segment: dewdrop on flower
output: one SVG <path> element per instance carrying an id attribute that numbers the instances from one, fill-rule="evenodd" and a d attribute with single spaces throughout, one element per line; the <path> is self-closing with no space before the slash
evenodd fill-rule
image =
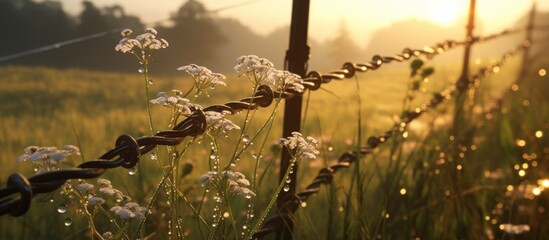
<path id="1" fill-rule="evenodd" d="M 318 155 L 320 151 L 316 150 L 317 142 L 314 138 L 311 137 L 303 138 L 302 134 L 298 132 L 292 132 L 292 136 L 286 138 L 282 138 L 279 140 L 279 144 L 283 145 L 291 149 L 295 150 L 295 159 L 316 159 L 316 155 Z"/>

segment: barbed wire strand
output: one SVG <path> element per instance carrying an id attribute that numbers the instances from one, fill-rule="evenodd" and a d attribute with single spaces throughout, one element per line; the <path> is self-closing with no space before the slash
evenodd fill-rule
<path id="1" fill-rule="evenodd" d="M 275 96 L 272 90 L 266 86 L 261 86 L 254 97 L 241 99 L 240 101 L 229 102 L 223 105 L 214 105 L 199 111 L 183 121 L 171 130 L 158 133 L 149 137 L 143 137 L 136 140 L 127 134 L 119 137 L 114 148 L 97 159 L 80 165 L 76 168 L 71 170 L 60 170 L 36 175 L 27 179 L 21 174 L 13 174 L 8 177 L 7 187 L 0 190 L 0 215 L 9 214 L 13 216 L 19 216 L 25 213 L 30 206 L 30 200 L 34 194 L 50 192 L 61 186 L 68 179 L 81 179 L 98 177 L 107 169 L 121 166 L 127 168 L 133 167 L 137 162 L 136 158 L 152 150 L 158 145 L 176 145 L 183 141 L 183 137 L 201 135 L 205 130 L 205 119 L 203 111 L 228 111 L 233 114 L 244 109 L 254 109 L 269 106 L 272 102 Z M 318 90 L 323 83 L 328 83 L 333 79 L 352 78 L 356 72 L 364 72 L 370 70 L 377 70 L 385 63 L 396 61 L 400 62 L 416 56 L 424 55 L 428 57 L 440 54 L 454 47 L 465 44 L 466 43 L 448 40 L 433 46 L 415 50 L 407 48 L 402 51 L 403 53 L 388 57 L 374 56 L 370 62 L 362 64 L 345 63 L 342 69 L 325 74 L 314 71 L 309 73 L 308 77 L 304 79 L 304 86 L 309 90 Z M 303 94 L 304 92 L 291 91 L 278 93 L 275 95 L 281 98 L 289 99 L 296 94 Z M 5 198 L 19 192 L 21 198 Z M 138 151 L 137 157 L 133 155 Z M 95 171 L 88 169 L 96 169 Z"/>
<path id="2" fill-rule="evenodd" d="M 204 112 L 209 111 L 215 111 L 220 112 L 227 111 L 234 114 L 242 110 L 269 106 L 273 101 L 275 97 L 289 99 L 295 95 L 305 93 L 296 91 L 274 92 L 270 87 L 262 85 L 253 97 L 244 98 L 239 101 L 234 101 L 219 105 L 210 106 L 203 109 L 195 109 L 192 115 L 179 123 L 171 130 L 159 132 L 151 136 L 147 136 L 136 139 L 128 135 L 120 135 L 116 141 L 115 147 L 94 160 L 82 163 L 75 168 L 58 170 L 39 174 L 28 178 L 16 172 L 8 177 L 6 188 L 0 189 L 0 215 L 9 214 L 13 216 L 22 216 L 30 207 L 31 201 L 35 194 L 51 192 L 60 187 L 69 179 L 86 179 L 99 177 L 108 169 L 117 167 L 132 168 L 137 164 L 139 157 L 151 151 L 159 145 L 167 145 L 171 146 L 180 144 L 185 137 L 202 135 L 206 130 L 207 124 Z M 357 72 L 363 72 L 380 68 L 382 64 L 394 61 L 402 61 L 418 55 L 432 56 L 442 53 L 450 48 L 455 47 L 458 42 L 452 41 L 446 41 L 442 44 L 437 44 L 437 50 L 430 48 L 418 50 L 404 49 L 403 54 L 390 57 L 381 57 L 377 55 L 373 57 L 371 62 L 362 64 L 345 63 L 342 69 L 328 74 L 321 74 L 315 71 L 310 73 L 304 81 L 305 88 L 309 90 L 318 90 L 322 83 L 327 83 L 334 79 L 351 78 Z M 341 160 L 343 165 L 354 160 Z M 313 184 L 306 192 L 313 193 Z M 410 119 L 418 117 L 423 111 L 410 116 L 418 115 Z M 301 196 L 309 197 L 306 193 L 300 193 Z M 376 140 L 384 139 L 382 135 Z M 337 165 L 332 169 L 339 169 Z M 348 158 L 346 154 L 342 159 Z M 12 197 L 15 193 L 20 195 Z"/>
<path id="3" fill-rule="evenodd" d="M 396 133 L 399 133 L 402 125 L 407 125 L 416 119 L 424 113 L 436 107 L 446 99 L 450 99 L 452 95 L 458 91 L 458 80 L 457 82 L 445 90 L 437 94 L 429 101 L 413 111 L 407 112 L 401 122 L 396 124 L 389 130 L 377 136 L 373 136 L 368 139 L 366 147 L 362 147 L 359 154 L 355 151 L 348 151 L 340 156 L 337 163 L 328 167 L 321 169 L 309 185 L 302 191 L 296 194 L 283 205 L 278 210 L 277 214 L 271 217 L 265 221 L 260 229 L 254 233 L 252 239 L 261 239 L 278 228 L 282 224 L 286 221 L 290 221 L 291 217 L 303 202 L 313 195 L 320 191 L 320 186 L 324 184 L 326 185 L 331 183 L 335 173 L 342 169 L 349 168 L 353 162 L 358 161 L 358 156 L 364 156 L 370 154 L 380 145 L 384 143 Z M 492 74 L 495 69 L 499 69 L 508 59 L 521 50 L 528 47 L 522 44 L 504 54 L 497 62 L 482 68 L 474 75 L 469 78 L 472 84 L 471 80 L 478 81 Z"/>

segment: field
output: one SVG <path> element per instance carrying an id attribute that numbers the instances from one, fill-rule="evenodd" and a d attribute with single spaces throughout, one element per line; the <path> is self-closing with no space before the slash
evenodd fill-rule
<path id="1" fill-rule="evenodd" d="M 539 239 L 549 236 L 547 210 L 549 197 L 542 181 L 548 178 L 549 145 L 547 139 L 549 127 L 549 106 L 546 92 L 549 80 L 534 69 L 493 114 L 485 113 L 516 79 L 521 59 L 516 56 L 495 74 L 483 79 L 464 120 L 457 128 L 454 122 L 455 103 L 453 98 L 409 124 L 403 132 L 358 161 L 348 169 L 339 171 L 332 182 L 302 205 L 293 216 L 295 238 L 302 239 L 403 239 L 410 238 L 433 239 Z M 103 177 L 142 206 L 149 204 L 152 196 L 158 195 L 142 231 L 137 235 L 138 221 L 117 220 L 109 210 L 116 203 L 107 202 L 102 210 L 94 207 L 82 208 L 83 201 L 69 191 L 60 191 L 36 196 L 28 213 L 21 217 L 1 216 L 0 221 L 0 239 L 72 239 L 95 238 L 85 211 L 91 211 L 95 229 L 101 234 L 110 230 L 116 238 L 134 238 L 165 239 L 171 235 L 213 239 L 236 238 L 249 232 L 277 192 L 280 150 L 276 142 L 282 131 L 282 105 L 226 117 L 240 126 L 250 124 L 244 135 L 254 136 L 257 131 L 267 126 L 246 148 L 232 170 L 242 172 L 250 179 L 257 165 L 259 179 L 253 201 L 245 199 L 224 199 L 223 204 L 216 204 L 214 192 L 206 192 L 199 182 L 200 176 L 211 170 L 214 151 L 221 167 L 228 164 L 232 154 L 241 142 L 241 133 L 234 131 L 215 139 L 208 136 L 186 141 L 175 149 L 179 154 L 173 184 L 177 187 L 159 186 L 163 174 L 172 175 L 165 168 L 174 149 L 160 148 L 157 162 L 149 154 L 142 156 L 135 172 L 120 168 L 108 170 Z M 18 172 L 28 177 L 34 175 L 35 163 L 15 161 L 26 146 L 61 146 L 69 144 L 78 146 L 82 154 L 60 164 L 60 168 L 74 167 L 84 161 L 93 160 L 114 146 L 116 138 L 122 133 L 137 137 L 150 135 L 148 125 L 142 74 L 109 73 L 72 69 L 63 70 L 6 66 L 0 68 L 0 160 L 3 168 L 0 172 L 0 183 L 3 188 L 10 173 Z M 320 169 L 336 162 L 341 154 L 365 146 L 369 136 L 385 132 L 400 120 L 410 75 L 409 63 L 391 65 L 379 71 L 361 74 L 355 79 L 330 82 L 319 90 L 304 95 L 306 107 L 302 133 L 318 140 L 320 153 L 316 160 L 300 161 L 297 190 L 304 189 Z M 439 65 L 425 61 L 436 70 L 418 89 L 411 105 L 414 110 L 459 77 L 459 67 L 455 65 Z M 209 97 L 198 98 L 196 103 L 205 106 L 236 100 L 252 95 L 253 85 L 245 78 L 229 73 L 226 86 L 208 90 Z M 151 98 L 158 92 L 179 89 L 184 92 L 192 87 L 193 80 L 182 73 L 180 77 L 155 77 L 153 65 L 151 69 Z M 152 115 L 156 131 L 169 129 L 170 111 L 166 107 L 152 105 Z M 511 227 L 520 228 L 520 233 L 513 234 L 503 230 Z M 269 117 L 274 111 L 279 111 L 270 129 Z M 192 212 L 201 208 L 200 219 Z M 475 72 L 481 65 L 475 65 L 470 72 Z M 244 121 L 249 114 L 253 121 Z M 529 231 L 519 227 L 527 224 Z M 184 172 L 192 165 L 192 172 Z M 73 187 L 80 182 L 72 180 Z M 456 139 L 466 139 L 458 144 Z M 277 213 L 271 210 L 269 216 Z"/>

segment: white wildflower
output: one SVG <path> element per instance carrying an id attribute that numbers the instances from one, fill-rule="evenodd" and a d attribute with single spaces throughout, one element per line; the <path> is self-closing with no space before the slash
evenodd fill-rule
<path id="1" fill-rule="evenodd" d="M 128 37 L 129 36 L 134 32 L 130 29 L 125 29 L 121 31 L 121 35 L 124 37 Z"/>
<path id="2" fill-rule="evenodd" d="M 58 163 L 58 162 L 67 160 L 67 156 L 74 154 L 78 155 L 81 153 L 77 147 L 70 145 L 66 145 L 63 150 L 56 147 L 48 147 L 30 146 L 24 149 L 24 154 L 18 157 L 17 160 L 18 162 L 25 161 L 36 162 L 42 160 L 43 162 L 43 167 L 55 167 Z"/>
<path id="3" fill-rule="evenodd" d="M 141 60 L 145 60 L 147 57 L 146 52 L 149 52 L 163 48 L 167 48 L 169 46 L 168 42 L 164 39 L 156 39 L 157 31 L 152 28 L 146 28 L 144 33 L 137 36 L 135 39 L 130 37 L 133 32 L 131 29 L 125 29 L 120 33 L 123 37 L 115 47 L 115 51 L 120 51 L 124 53 L 130 52 L 135 48 L 139 48 L 141 51 L 141 56 L 136 55 Z"/>
<path id="4" fill-rule="evenodd" d="M 226 132 L 235 129 L 240 129 L 240 127 L 231 121 L 227 119 L 225 119 L 225 117 L 228 112 L 224 112 L 220 113 L 215 111 L 207 111 L 205 112 L 204 112 L 208 126 L 210 126 L 215 130 L 221 130 L 222 132 Z"/>
<path id="5" fill-rule="evenodd" d="M 292 132 L 292 136 L 285 138 L 279 139 L 279 144 L 284 145 L 290 149 L 294 149 L 295 153 L 294 157 L 297 159 L 315 159 L 319 152 L 320 151 L 316 150 L 317 142 L 314 138 L 311 137 L 303 138 L 302 134 L 298 132 Z"/>
<path id="6" fill-rule="evenodd" d="M 177 96 L 179 95 L 171 96 L 168 95 L 164 92 L 159 92 L 156 99 L 154 99 L 150 100 L 150 103 L 154 104 L 158 104 L 163 106 L 172 107 L 176 107 L 179 105 L 186 105 L 190 102 L 188 99 Z"/>
<path id="7" fill-rule="evenodd" d="M 109 196 L 113 196 L 117 199 L 121 200 L 124 199 L 124 195 L 125 196 L 120 190 L 113 188 L 105 187 L 103 187 L 99 189 L 99 191 Z"/>
<path id="8" fill-rule="evenodd" d="M 199 177 L 199 182 L 202 184 L 204 184 L 208 182 L 212 182 L 217 176 L 217 172 L 213 171 L 209 171 L 203 175 Z"/>
<path id="9" fill-rule="evenodd" d="M 80 151 L 79 148 L 73 145 L 66 145 L 65 144 L 64 149 L 67 151 L 71 153 L 76 155 L 80 155 Z"/>
<path id="10" fill-rule="evenodd" d="M 138 204 L 133 202 L 129 202 L 124 205 L 124 209 L 125 208 L 133 212 L 134 213 L 136 218 L 143 218 L 146 211 L 146 208 L 144 207 L 142 207 Z"/>
<path id="11" fill-rule="evenodd" d="M 272 68 L 273 70 L 274 64 L 265 58 L 261 58 L 255 55 L 244 55 L 237 58 L 237 64 L 234 68 L 234 71 L 241 75 L 246 75 L 255 81 L 260 81 L 266 77 Z"/>
<path id="12" fill-rule="evenodd" d="M 98 183 L 103 187 L 112 188 L 111 180 L 110 182 L 109 180 L 102 178 L 98 178 L 97 180 L 97 184 Z"/>
<path id="13" fill-rule="evenodd" d="M 250 182 L 246 179 L 242 178 L 238 179 L 236 181 L 239 185 L 244 186 L 250 186 Z"/>
<path id="14" fill-rule="evenodd" d="M 194 83 L 198 90 L 202 91 L 208 88 L 214 88 L 219 85 L 222 86 L 226 86 L 226 83 L 223 81 L 227 78 L 222 74 L 218 73 L 214 73 L 209 69 L 205 67 L 194 64 L 190 64 L 177 68 L 177 70 L 186 72 L 194 79 Z"/>
<path id="15" fill-rule="evenodd" d="M 231 189 L 232 193 L 236 195 L 237 196 L 245 197 L 246 198 L 250 198 L 256 196 L 256 194 L 252 191 L 249 189 L 245 187 L 236 186 Z"/>
<path id="16" fill-rule="evenodd" d="M 95 196 L 92 196 L 87 199 L 87 200 L 89 204 L 94 206 L 96 205 L 100 205 L 106 202 L 105 201 L 103 198 Z"/>
<path id="17" fill-rule="evenodd" d="M 87 183 L 80 183 L 82 184 L 78 184 L 75 188 L 81 193 L 86 193 L 90 190 L 94 188 L 95 187 L 91 184 Z"/>
<path id="18" fill-rule="evenodd" d="M 114 206 L 116 207 L 113 207 L 109 210 L 115 212 L 115 216 L 116 214 L 119 218 L 124 219 L 134 218 L 136 216 L 135 213 L 130 210 L 119 206 Z"/>
<path id="19" fill-rule="evenodd" d="M 147 33 L 150 33 L 154 35 L 155 35 L 159 34 L 156 32 L 158 31 L 153 28 L 149 27 L 147 29 L 146 27 L 144 31 Z"/>
<path id="20" fill-rule="evenodd" d="M 268 85 L 276 90 L 281 91 L 290 89 L 295 91 L 300 92 L 304 90 L 303 81 L 300 76 L 284 70 L 278 70 L 274 69 L 269 72 L 268 77 L 264 79 L 264 84 Z"/>
<path id="21" fill-rule="evenodd" d="M 227 171 L 223 171 L 222 173 L 225 178 L 233 180 L 237 179 L 237 175 L 233 172 L 229 170 L 225 170 Z"/>
<path id="22" fill-rule="evenodd" d="M 502 224 L 498 227 L 502 230 L 507 233 L 512 234 L 522 234 L 522 233 L 530 231 L 530 226 L 525 224 L 516 225 L 512 224 Z"/>

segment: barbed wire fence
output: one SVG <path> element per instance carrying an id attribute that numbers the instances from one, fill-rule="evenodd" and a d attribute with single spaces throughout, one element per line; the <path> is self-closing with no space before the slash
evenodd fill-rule
<path id="1" fill-rule="evenodd" d="M 136 139 L 128 135 L 122 135 L 118 137 L 113 148 L 96 159 L 80 164 L 76 168 L 64 169 L 42 173 L 28 178 L 16 172 L 8 177 L 7 186 L 0 190 L 0 215 L 22 216 L 30 207 L 32 198 L 37 194 L 51 192 L 61 187 L 68 179 L 87 179 L 100 177 L 107 169 L 121 167 L 130 169 L 135 166 L 141 156 L 153 150 L 158 146 L 172 146 L 180 144 L 186 137 L 195 137 L 204 133 L 208 127 L 204 113 L 208 111 L 237 113 L 242 110 L 258 109 L 270 106 L 276 98 L 293 99 L 300 97 L 308 90 L 313 91 L 320 89 L 321 85 L 332 81 L 353 78 L 356 74 L 380 69 L 383 65 L 395 62 L 402 62 L 419 56 L 433 57 L 444 53 L 459 46 L 471 46 L 476 43 L 485 42 L 509 35 L 527 31 L 527 36 L 531 37 L 531 31 L 541 29 L 530 24 L 527 28 L 506 30 L 486 36 L 467 37 L 465 41 L 448 40 L 420 49 L 405 48 L 401 53 L 390 56 L 374 55 L 370 61 L 363 63 L 345 63 L 340 69 L 326 73 L 311 71 L 303 77 L 305 91 L 288 90 L 283 92 L 274 91 L 268 86 L 260 86 L 254 96 L 211 106 L 201 109 L 194 109 L 193 114 L 176 125 L 173 129 L 159 132 L 151 136 L 140 137 Z M 321 185 L 330 184 L 335 174 L 341 169 L 350 167 L 359 158 L 369 154 L 399 132 L 401 123 L 408 124 L 452 97 L 456 94 L 461 94 L 469 88 L 470 84 L 465 88 L 460 87 L 460 80 L 434 96 L 431 100 L 412 111 L 408 112 L 400 122 L 382 134 L 370 137 L 367 142 L 367 146 L 361 148 L 360 152 L 350 151 L 342 154 L 334 165 L 321 169 L 312 182 L 302 191 L 295 193 L 295 189 L 287 193 L 289 197 L 279 196 L 282 202 L 279 206 L 277 214 L 265 220 L 259 229 L 254 233 L 253 238 L 262 238 L 268 234 L 286 226 L 287 231 L 291 215 L 297 210 L 302 202 L 307 201 L 310 196 L 319 192 Z M 495 72 L 494 69 L 502 67 L 508 59 L 522 51 L 527 52 L 531 44 L 528 37 L 521 45 L 507 52 L 496 62 L 479 70 L 476 74 L 467 78 L 469 82 L 481 80 Z M 494 110 L 509 93 L 505 92 L 496 102 L 496 106 L 489 111 Z"/>

